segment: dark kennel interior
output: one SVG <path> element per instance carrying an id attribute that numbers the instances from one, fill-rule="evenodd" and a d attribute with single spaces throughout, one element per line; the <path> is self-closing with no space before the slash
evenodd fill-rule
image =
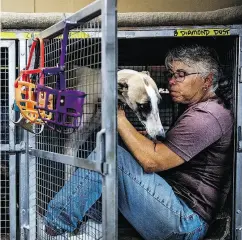
<path id="1" fill-rule="evenodd" d="M 157 84 L 158 88 L 167 89 L 167 80 L 164 73 L 165 69 L 164 63 L 165 57 L 169 49 L 177 46 L 184 45 L 197 44 L 215 49 L 218 54 L 223 74 L 229 83 L 229 90 L 235 97 L 235 84 L 237 76 L 238 43 L 238 38 L 233 36 L 229 37 L 211 37 L 189 38 L 172 38 L 168 37 L 164 38 L 145 38 L 123 39 L 119 39 L 118 44 L 118 64 L 120 69 L 124 68 L 128 68 L 136 70 L 142 70 L 149 71 L 151 76 Z M 225 205 L 218 215 L 217 218 L 211 226 L 206 239 L 230 239 L 234 231 L 231 231 L 232 225 L 233 206 L 232 185 L 231 188 L 231 192 Z M 160 117 L 166 131 L 183 111 L 184 107 L 183 105 L 172 103 L 171 99 L 168 94 L 162 94 L 162 100 L 159 107 L 160 109 Z M 133 113 L 127 110 L 128 112 L 128 117 L 135 127 L 140 130 L 144 130 L 143 127 Z M 119 225 L 125 222 L 122 216 L 120 216 Z M 232 110 L 235 110 L 235 104 L 233 103 Z M 234 161 L 231 155 L 231 162 Z"/>

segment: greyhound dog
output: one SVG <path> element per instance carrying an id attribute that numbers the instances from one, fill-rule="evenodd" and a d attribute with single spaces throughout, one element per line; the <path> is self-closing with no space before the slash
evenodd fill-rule
<path id="1" fill-rule="evenodd" d="M 147 132 L 151 138 L 156 139 L 157 136 L 164 136 L 164 130 L 160 120 L 158 106 L 158 104 L 161 99 L 158 89 L 154 81 L 150 76 L 148 72 L 139 72 L 127 69 L 119 70 L 117 74 L 118 92 L 118 99 L 122 104 L 127 105 L 131 108 L 141 122 L 145 127 Z M 100 119 L 101 117 L 100 103 L 102 86 L 101 75 L 101 71 L 98 69 L 93 69 L 86 67 L 78 67 L 76 70 L 76 81 L 73 85 L 78 86 L 76 88 L 87 93 L 83 113 L 82 125 L 79 131 L 67 136 L 64 147 L 64 155 L 70 155 L 77 156 L 78 150 L 88 139 L 95 130 L 100 127 L 101 123 Z M 41 232 L 45 229 L 43 218 L 38 214 L 38 236 L 47 236 L 46 233 Z M 66 166 L 65 171 L 66 174 L 65 179 L 67 182 L 71 175 L 76 169 L 76 167 Z M 53 237 L 53 239 L 60 239 L 58 237 Z M 67 239 L 73 239 L 71 238 L 67 236 Z M 88 224 L 92 224 L 89 220 Z M 72 238 L 76 240 L 80 238 Z M 103 90 L 108 92 L 108 89 Z M 87 238 L 93 240 L 94 238 Z"/>
<path id="2" fill-rule="evenodd" d="M 124 69 L 117 72 L 118 91 L 118 101 L 124 105 L 128 105 L 130 109 L 134 112 L 142 124 L 145 126 L 147 134 L 154 140 L 159 136 L 164 137 L 165 133 L 159 115 L 158 105 L 161 99 L 160 94 L 154 80 L 150 77 L 149 72 L 138 72 L 134 70 Z M 79 148 L 81 146 L 87 141 L 93 131 L 100 127 L 101 121 L 100 122 L 101 117 L 100 104 L 102 84 L 101 75 L 101 69 L 93 69 L 86 67 L 76 67 L 76 85 L 78 89 L 86 93 L 86 98 L 83 113 L 82 125 L 78 131 L 72 134 L 65 140 L 64 153 L 66 155 L 76 156 Z M 104 90 L 108 92 L 108 89 Z"/>

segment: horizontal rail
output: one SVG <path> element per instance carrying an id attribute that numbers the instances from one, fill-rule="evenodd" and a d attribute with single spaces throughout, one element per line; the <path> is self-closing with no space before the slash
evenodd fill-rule
<path id="1" fill-rule="evenodd" d="M 29 152 L 30 155 L 53 161 L 65 164 L 71 165 L 76 167 L 83 168 L 90 170 L 97 171 L 95 172 L 103 173 L 103 164 L 100 162 L 95 161 L 93 160 L 89 160 L 85 158 L 80 158 L 67 155 L 60 154 L 58 153 L 50 152 L 42 150 L 34 149 L 30 149 Z"/>

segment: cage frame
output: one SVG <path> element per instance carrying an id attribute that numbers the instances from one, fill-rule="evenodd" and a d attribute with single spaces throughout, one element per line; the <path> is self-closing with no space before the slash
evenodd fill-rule
<path id="1" fill-rule="evenodd" d="M 242 210 L 242 201 L 241 203 L 242 196 L 242 192 L 239 184 L 242 179 L 241 171 L 242 167 L 242 146 L 241 131 L 242 109 L 240 108 L 242 101 L 242 59 L 241 55 L 242 51 L 241 49 L 242 45 L 242 25 L 228 25 L 224 26 L 218 25 L 213 25 L 199 26 L 193 25 L 195 26 L 173 26 L 137 28 L 120 28 L 117 33 L 118 39 L 140 38 L 163 37 L 174 37 L 174 31 L 180 29 L 188 29 L 225 28 L 230 28 L 230 36 L 234 36 L 238 37 L 238 56 L 237 63 L 238 63 L 236 76 L 235 91 L 235 97 L 236 95 L 235 103 L 236 107 L 235 111 L 236 115 L 235 130 L 235 141 L 234 172 L 233 186 L 234 190 L 233 199 L 234 202 L 233 207 L 233 222 L 233 226 L 232 239 L 238 239 L 242 240 Z M 108 172 L 108 165 L 104 166 L 98 165 L 100 164 L 89 165 L 89 163 L 84 161 L 84 162 L 81 166 L 77 163 L 73 157 L 69 157 L 58 154 L 53 154 L 46 152 L 41 152 L 34 149 L 30 149 L 26 151 L 29 152 L 31 157 L 46 157 L 49 159 L 60 158 L 62 163 L 68 163 L 69 165 L 71 161 L 73 165 L 81 167 L 85 166 L 85 167 L 94 169 L 99 172 L 102 172 L 105 168 Z M 49 31 L 44 32 L 45 35 L 51 34 L 51 30 L 47 30 Z M 60 25 L 56 25 L 56 29 L 61 29 L 61 23 Z M 92 31 L 88 29 L 88 33 L 92 36 Z M 15 145 L 15 149 L 18 149 L 17 145 Z M 100 137 L 103 137 L 104 131 Z M 26 41 L 23 37 L 21 40 Z M 25 156 L 22 153 L 21 156 Z M 24 164 L 27 164 L 26 160 Z M 23 210 L 26 208 L 22 208 Z M 28 228 L 28 222 L 27 225 Z"/>

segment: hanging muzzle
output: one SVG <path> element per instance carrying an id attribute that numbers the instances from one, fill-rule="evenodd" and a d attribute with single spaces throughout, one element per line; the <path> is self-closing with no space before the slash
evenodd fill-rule
<path id="1" fill-rule="evenodd" d="M 57 76 L 56 88 L 50 88 L 44 85 L 38 84 L 36 88 L 37 103 L 36 108 L 38 111 L 41 119 L 49 128 L 58 132 L 66 134 L 71 133 L 78 129 L 81 125 L 83 110 L 84 101 L 86 94 L 83 92 L 76 90 L 70 90 L 66 89 L 65 70 L 65 58 L 68 39 L 69 31 L 69 27 L 73 24 L 66 23 L 63 34 L 63 38 L 61 44 L 61 50 L 60 59 L 59 63 L 57 67 L 49 67 L 43 69 L 43 76 Z M 53 100 L 54 104 L 50 104 L 50 99 Z M 52 118 L 48 118 L 49 114 L 51 114 Z"/>
<path id="2" fill-rule="evenodd" d="M 25 69 L 21 71 L 19 76 L 16 80 L 14 85 L 15 89 L 15 103 L 17 106 L 21 115 L 20 119 L 13 123 L 17 124 L 24 123 L 23 119 L 27 120 L 24 122 L 38 125 L 44 125 L 43 120 L 39 117 L 41 116 L 47 119 L 51 119 L 51 113 L 47 113 L 43 111 L 37 111 L 37 104 L 36 83 L 38 80 L 40 85 L 44 85 L 44 76 L 43 72 L 44 64 L 44 44 L 43 39 L 35 38 L 30 50 L 30 52 L 27 65 Z M 34 54 L 35 51 L 35 63 L 38 59 L 38 64 L 39 66 L 35 69 L 30 69 L 31 62 Z M 48 95 L 48 103 L 50 110 L 53 106 L 53 99 Z M 23 127 L 27 130 L 30 128 Z M 45 95 L 43 98 L 45 102 Z M 37 51 L 37 46 L 39 47 Z M 43 131 L 43 126 L 41 128 Z"/>

